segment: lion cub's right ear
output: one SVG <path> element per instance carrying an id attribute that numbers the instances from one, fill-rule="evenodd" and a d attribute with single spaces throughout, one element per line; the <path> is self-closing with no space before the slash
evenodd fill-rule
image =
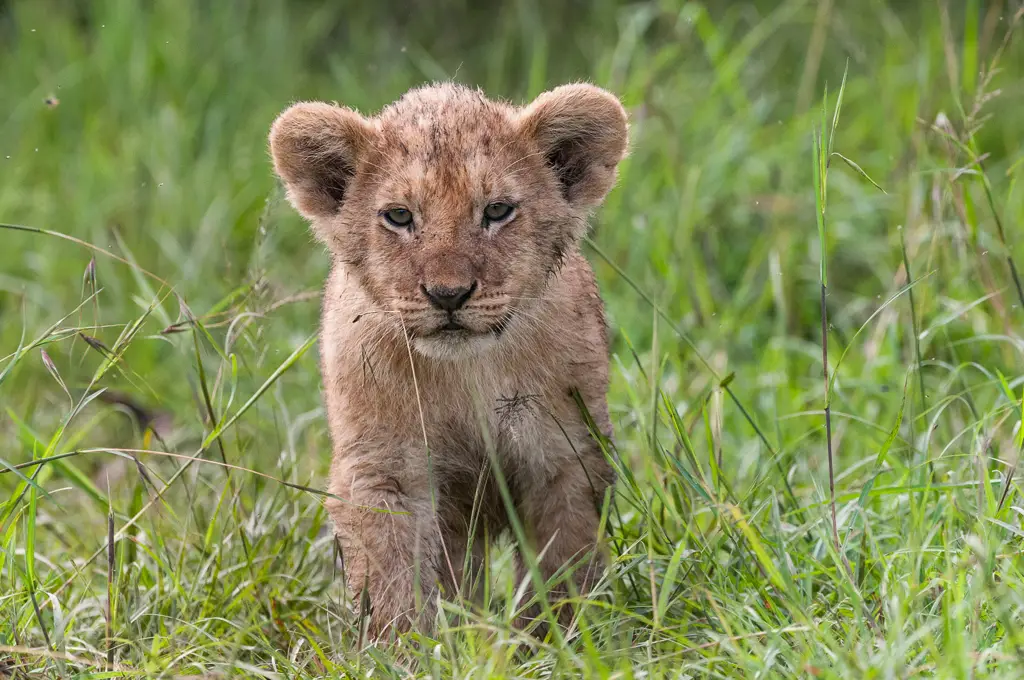
<path id="1" fill-rule="evenodd" d="M 293 105 L 282 113 L 273 123 L 269 137 L 270 148 L 276 172 L 285 184 L 289 201 L 303 216 L 312 221 L 329 217 L 337 213 L 356 170 L 358 158 L 367 148 L 374 132 L 370 122 L 353 110 L 319 102 L 304 102 Z"/>

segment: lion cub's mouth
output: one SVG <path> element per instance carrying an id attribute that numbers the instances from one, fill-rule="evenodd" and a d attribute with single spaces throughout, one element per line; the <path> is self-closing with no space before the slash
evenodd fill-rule
<path id="1" fill-rule="evenodd" d="M 466 327 L 451 319 L 449 319 L 446 324 L 439 328 L 438 332 L 463 331 L 468 330 Z"/>
<path id="2" fill-rule="evenodd" d="M 478 328 L 473 325 L 467 325 L 459 321 L 455 315 L 451 315 L 442 323 L 432 328 L 422 330 L 419 336 L 425 338 L 444 339 L 451 341 L 487 336 L 494 337 L 500 337 L 506 329 L 512 313 L 505 313 L 497 323 L 492 323 L 483 328 Z"/>
<path id="3" fill-rule="evenodd" d="M 420 354 L 437 359 L 454 360 L 486 351 L 500 338 L 508 321 L 504 318 L 502 323 L 492 324 L 462 323 L 458 315 L 451 315 L 444 319 L 438 319 L 435 325 L 424 328 L 413 338 L 414 346 Z"/>
<path id="4" fill-rule="evenodd" d="M 452 318 L 449 318 L 445 323 L 426 333 L 425 337 L 454 337 L 462 335 L 467 335 L 473 332 L 468 328 Z"/>

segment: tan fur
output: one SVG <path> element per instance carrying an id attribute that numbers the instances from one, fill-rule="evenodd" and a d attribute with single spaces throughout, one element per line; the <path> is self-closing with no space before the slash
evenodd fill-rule
<path id="1" fill-rule="evenodd" d="M 297 103 L 274 122 L 269 141 L 275 166 L 293 204 L 332 252 L 332 269 L 324 294 L 321 349 L 325 397 L 334 453 L 330 479 L 328 507 L 342 545 L 349 584 L 354 592 L 369 589 L 372 633 L 433 623 L 438 585 L 449 595 L 463 583 L 463 562 L 479 565 L 484 543 L 510 527 L 491 463 L 499 468 L 546 578 L 574 560 L 590 559 L 573 574 L 578 587 L 585 591 L 592 578 L 601 500 L 615 477 L 571 395 L 577 390 L 602 433 L 612 433 L 606 403 L 608 364 L 603 309 L 591 268 L 578 249 L 588 214 L 609 192 L 627 145 L 627 116 L 615 96 L 586 84 L 561 86 L 522 108 L 486 99 L 480 92 L 449 83 L 414 89 L 373 118 L 323 103 Z M 452 315 L 429 304 L 423 289 L 472 287 L 470 301 Z M 485 226 L 483 208 L 494 201 L 516 205 L 514 217 L 505 224 Z M 386 223 L 382 213 L 397 206 L 410 210 L 415 221 L 411 229 L 398 229 Z M 466 330 L 439 331 L 450 320 Z"/>

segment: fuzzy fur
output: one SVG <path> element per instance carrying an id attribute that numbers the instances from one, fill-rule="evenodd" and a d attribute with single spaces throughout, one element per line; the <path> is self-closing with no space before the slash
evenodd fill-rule
<path id="1" fill-rule="evenodd" d="M 321 349 L 324 392 L 333 447 L 329 492 L 340 498 L 327 503 L 341 543 L 350 587 L 357 593 L 366 588 L 372 604 L 371 633 L 433 624 L 438 588 L 449 595 L 463 585 L 463 564 L 479 565 L 485 543 L 510 527 L 493 469 L 499 467 L 546 578 L 573 561 L 587 560 L 573 573 L 577 586 L 585 592 L 594 572 L 600 505 L 615 475 L 589 431 L 572 395 L 577 390 L 602 434 L 612 434 L 607 407 L 608 360 L 603 308 L 591 268 L 578 249 L 588 215 L 610 190 L 627 146 L 627 117 L 615 96 L 585 83 L 558 87 L 523 108 L 487 99 L 480 92 L 450 83 L 414 89 L 374 117 L 324 103 L 298 103 L 282 113 L 271 128 L 271 153 L 290 200 L 332 252 L 332 267 L 323 298 Z M 466 288 L 476 284 L 468 303 L 451 316 L 429 304 L 422 287 Z M 482 210 L 493 201 L 515 205 L 514 218 L 500 225 L 487 225 Z M 398 205 L 413 212 L 413 227 L 399 230 L 385 222 L 382 213 Z M 465 330 L 438 330 L 452 319 Z"/>

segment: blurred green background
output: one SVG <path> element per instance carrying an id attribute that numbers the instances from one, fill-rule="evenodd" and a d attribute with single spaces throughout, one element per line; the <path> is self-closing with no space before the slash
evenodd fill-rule
<path id="1" fill-rule="evenodd" d="M 615 524 L 617 557 L 607 590 L 618 620 L 596 618 L 597 653 L 566 642 L 526 662 L 469 631 L 449 633 L 438 674 L 535 674 L 649 667 L 720 676 L 816 672 L 833 677 L 1020 670 L 1019 499 L 1005 481 L 1017 458 L 1024 313 L 1006 258 L 1022 259 L 1024 60 L 1019 1 L 841 0 L 758 2 L 467 0 L 350 2 L 206 0 L 0 0 L 0 223 L 0 467 L 68 453 L 53 464 L 0 474 L 0 645 L 42 648 L 144 668 L 190 673 L 281 664 L 284 673 L 343 673 L 311 649 L 358 650 L 341 598 L 318 498 L 246 470 L 320 489 L 329 462 L 315 351 L 288 359 L 315 332 L 327 257 L 286 203 L 270 171 L 265 136 L 275 114 L 297 99 L 329 99 L 372 113 L 418 83 L 451 78 L 520 103 L 559 83 L 585 79 L 619 93 L 632 118 L 632 149 L 586 249 L 599 277 L 613 331 L 612 408 L 620 454 L 632 475 Z M 830 369 L 839 366 L 831 396 L 840 548 L 831 539 L 821 350 L 820 261 L 827 257 Z M 827 128 L 848 68 L 833 149 L 862 169 L 831 158 L 824 255 L 816 224 L 813 143 L 827 86 Z M 83 449 L 147 449 L 192 456 L 220 422 L 241 413 L 201 455 L 244 468 L 235 471 L 142 453 L 150 481 L 120 456 Z M 434 662 L 413 653 L 406 667 L 384 652 L 370 661 L 386 674 L 429 673 Z M 118 534 L 118 557 L 85 562 L 106 542 L 109 509 Z M 58 673 L 62 662 L 15 654 L 9 666 Z M 115 613 L 103 613 L 107 581 L 115 583 Z M 767 563 L 784 564 L 781 587 Z M 708 647 L 725 635 L 743 642 Z"/>

